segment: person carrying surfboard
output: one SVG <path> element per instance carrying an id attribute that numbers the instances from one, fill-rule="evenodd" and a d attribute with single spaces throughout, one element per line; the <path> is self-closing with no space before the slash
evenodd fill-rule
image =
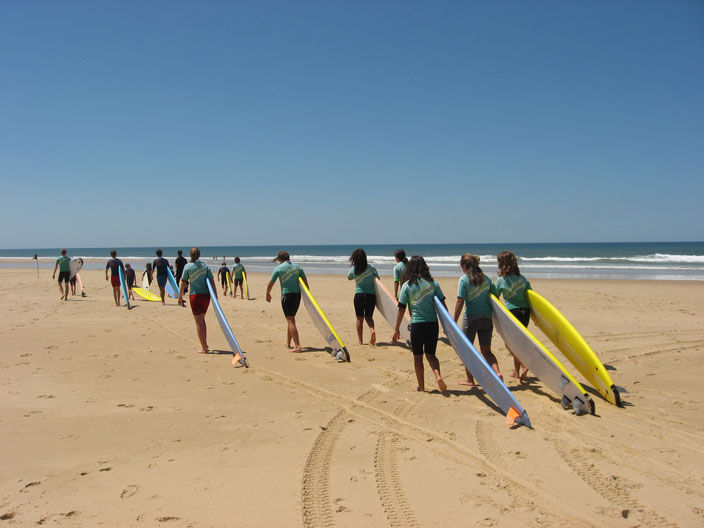
<path id="1" fill-rule="evenodd" d="M 120 280 L 119 269 L 122 268 L 124 274 L 124 265 L 122 261 L 118 259 L 116 250 L 110 250 L 111 259 L 107 262 L 105 270 L 105 281 L 110 280 L 112 285 L 114 301 L 116 306 L 120 307 L 120 291 L 121 285 Z M 110 279 L 108 279 L 108 269 L 111 272 Z"/>
<path id="2" fill-rule="evenodd" d="M 356 319 L 356 327 L 359 343 L 363 346 L 363 322 L 366 321 L 370 329 L 370 345 L 375 346 L 376 342 L 376 336 L 373 316 L 376 303 L 376 296 L 374 282 L 375 278 L 380 278 L 376 268 L 368 263 L 366 254 L 362 247 L 354 250 L 349 258 L 352 265 L 348 273 L 348 280 L 354 280 L 356 285 L 354 299 L 354 304 Z"/>
<path id="3" fill-rule="evenodd" d="M 421 392 L 425 391 L 423 353 L 435 376 L 440 391 L 444 391 L 448 388 L 441 375 L 439 362 L 435 354 L 439 332 L 439 326 L 434 298 L 436 295 L 445 307 L 445 297 L 438 283 L 432 277 L 425 261 L 422 256 L 412 256 L 406 268 L 405 277 L 406 281 L 401 288 L 398 304 L 398 313 L 392 341 L 397 341 L 400 337 L 400 328 L 407 306 L 411 309 L 411 344 L 414 360 L 414 367 L 418 384 L 416 391 Z"/>
<path id="4" fill-rule="evenodd" d="M 157 258 L 153 261 L 152 266 L 156 272 L 156 276 L 161 298 L 161 304 L 165 306 L 165 289 L 168 278 L 168 272 L 169 264 L 168 260 L 162 257 L 163 253 L 161 249 L 157 249 L 156 252 Z"/>
<path id="5" fill-rule="evenodd" d="M 300 305 L 301 297 L 301 292 L 299 278 L 300 277 L 309 289 L 309 285 L 306 276 L 301 266 L 290 262 L 290 256 L 288 252 L 281 250 L 272 262 L 280 262 L 273 271 L 267 287 L 266 296 L 266 301 L 270 303 L 272 299 L 271 291 L 277 279 L 279 280 L 281 288 L 281 304 L 283 312 L 287 322 L 287 327 L 286 348 L 293 352 L 300 352 L 301 350 L 299 335 L 296 325 L 295 317 Z M 291 340 L 294 344 L 294 348 L 291 347 Z"/>
<path id="6" fill-rule="evenodd" d="M 61 293 L 60 299 L 67 300 L 69 292 L 70 270 L 70 263 L 71 259 L 67 255 L 67 250 L 63 247 L 60 252 L 61 256 L 56 259 L 55 267 L 53 273 L 52 280 L 56 278 L 56 272 L 58 267 L 59 273 L 58 283 Z M 64 283 L 65 287 L 61 285 Z"/>
<path id="7" fill-rule="evenodd" d="M 205 317 L 211 300 L 207 280 L 211 279 L 213 291 L 217 297 L 217 292 L 213 278 L 212 272 L 208 266 L 200 261 L 200 251 L 198 247 L 193 247 L 190 252 L 190 261 L 184 268 L 179 287 L 178 305 L 185 304 L 183 298 L 188 287 L 189 291 L 189 301 L 196 325 L 197 333 L 201 346 L 199 353 L 207 353 L 209 348 L 207 342 L 207 328 Z"/>
<path id="8" fill-rule="evenodd" d="M 144 278 L 146 274 L 147 282 L 147 288 L 144 289 L 148 289 L 148 286 L 152 284 L 153 278 L 153 271 L 151 263 L 147 262 L 145 266 L 145 269 L 142 276 L 142 281 L 144 281 Z"/>
<path id="9" fill-rule="evenodd" d="M 497 295 L 497 291 L 493 281 L 483 273 L 479 265 L 480 257 L 467 253 L 461 257 L 460 265 L 465 274 L 459 279 L 457 299 L 453 318 L 457 322 L 465 306 L 465 318 L 462 325 L 463 331 L 471 343 L 474 343 L 475 336 L 479 336 L 480 351 L 486 361 L 503 381 L 495 355 L 491 351 L 493 327 L 491 306 L 489 300 L 491 294 Z M 469 371 L 465 366 L 466 379 L 458 383 L 462 385 L 475 386 L 475 380 Z"/>
<path id="10" fill-rule="evenodd" d="M 394 256 L 396 263 L 394 270 L 394 296 L 398 301 L 398 292 L 401 285 L 403 281 L 403 277 L 408 261 L 405 251 L 403 249 L 399 249 L 394 252 Z"/>
<path id="11" fill-rule="evenodd" d="M 218 276 L 220 279 L 222 288 L 223 288 L 224 295 L 228 295 L 228 289 L 229 291 L 228 282 L 228 275 L 230 274 L 230 270 L 226 265 L 226 261 L 223 261 L 219 270 L 218 271 Z"/>
<path id="12" fill-rule="evenodd" d="M 240 291 L 241 299 L 244 299 L 243 275 L 246 271 L 244 266 L 240 262 L 240 257 L 236 256 L 234 260 L 233 269 L 232 267 L 233 284 L 232 291 L 233 297 L 237 297 L 237 289 L 239 285 Z"/>
<path id="13" fill-rule="evenodd" d="M 498 276 L 496 286 L 498 293 L 496 294 L 497 298 L 503 295 L 507 309 L 520 321 L 523 326 L 527 327 L 530 321 L 530 305 L 527 298 L 526 291 L 531 289 L 531 285 L 525 277 L 520 274 L 517 257 L 509 251 L 505 251 L 497 255 L 498 267 Z M 514 356 L 514 371 L 511 377 L 518 378 L 523 382 L 529 370 Z M 509 347 L 509 352 L 513 354 Z"/>
<path id="14" fill-rule="evenodd" d="M 180 284 L 180 280 L 182 276 L 185 267 L 187 263 L 187 259 L 183 257 L 183 251 L 178 249 L 177 253 L 177 257 L 175 260 L 175 279 L 178 285 Z"/>
<path id="15" fill-rule="evenodd" d="M 125 278 L 127 283 L 127 287 L 130 300 L 135 300 L 133 291 L 132 290 L 136 280 L 136 275 L 134 270 L 128 262 L 125 266 Z"/>

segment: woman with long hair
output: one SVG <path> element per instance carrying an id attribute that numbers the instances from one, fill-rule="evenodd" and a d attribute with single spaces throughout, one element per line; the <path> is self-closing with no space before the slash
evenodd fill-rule
<path id="1" fill-rule="evenodd" d="M 373 347 L 376 343 L 376 337 L 373 316 L 376 303 L 376 296 L 374 284 L 375 278 L 379 278 L 379 274 L 373 265 L 368 264 L 366 254 L 363 249 L 359 248 L 353 251 L 349 259 L 352 265 L 348 273 L 348 280 L 354 280 L 356 284 L 354 299 L 354 304 L 356 319 L 356 328 L 360 346 L 363 344 L 363 322 L 366 321 L 370 329 L 370 338 L 369 342 Z"/>
<path id="2" fill-rule="evenodd" d="M 457 322 L 465 306 L 465 317 L 463 321 L 462 328 L 469 341 L 473 343 L 478 334 L 480 350 L 485 360 L 503 381 L 496 357 L 491 351 L 491 346 L 493 327 L 491 306 L 489 300 L 490 294 L 498 294 L 494 284 L 483 272 L 479 265 L 480 257 L 467 253 L 461 257 L 460 265 L 465 274 L 459 279 L 457 298 L 454 314 L 454 318 Z M 473 375 L 465 368 L 467 379 L 458 383 L 470 386 L 475 386 Z"/>
<path id="3" fill-rule="evenodd" d="M 397 341 L 400 337 L 400 328 L 407 306 L 411 309 L 411 343 L 414 360 L 414 367 L 418 384 L 416 391 L 425 391 L 423 353 L 435 376 L 440 391 L 445 391 L 447 387 L 441 375 L 439 362 L 435 354 L 439 332 L 439 325 L 434 300 L 435 295 L 445 304 L 445 297 L 439 285 L 432 277 L 428 267 L 423 257 L 413 256 L 410 260 L 406 269 L 404 278 L 405 282 L 401 288 L 398 305 L 398 313 L 392 340 Z"/>
<path id="4" fill-rule="evenodd" d="M 300 277 L 308 287 L 308 282 L 305 274 L 301 266 L 290 262 L 290 256 L 288 252 L 283 250 L 272 260 L 279 263 L 273 271 L 267 287 L 266 296 L 266 301 L 270 303 L 272 299 L 271 292 L 276 280 L 279 280 L 281 288 L 281 306 L 287 322 L 287 334 L 285 346 L 292 352 L 301 352 L 301 347 L 295 317 L 299 308 L 301 300 L 301 290 L 299 280 Z M 292 340 L 294 344 L 293 349 L 291 345 Z"/>
<path id="5" fill-rule="evenodd" d="M 187 288 L 189 289 L 189 302 L 195 321 L 198 337 L 201 344 L 201 349 L 199 352 L 204 354 L 208 352 L 207 336 L 207 328 L 205 317 L 210 304 L 210 296 L 207 281 L 211 280 L 213 291 L 217 297 L 217 291 L 212 272 L 208 266 L 200 261 L 200 251 L 198 247 L 193 247 L 190 252 L 190 261 L 184 268 L 179 287 L 179 292 L 178 305 L 184 305 L 183 297 Z"/>
<path id="6" fill-rule="evenodd" d="M 498 267 L 498 278 L 496 284 L 498 292 L 497 297 L 503 295 L 507 308 L 526 328 L 530 321 L 530 305 L 527 298 L 526 291 L 531 289 L 530 283 L 524 276 L 520 274 L 517 257 L 509 251 L 505 251 L 497 255 Z M 514 370 L 512 376 L 521 380 L 525 380 L 528 370 L 514 355 Z"/>
<path id="7" fill-rule="evenodd" d="M 394 252 L 394 256 L 396 264 L 394 268 L 394 296 L 398 301 L 398 293 L 399 289 L 402 284 L 402 279 L 404 275 L 406 267 L 408 263 L 408 259 L 404 250 L 402 249 L 398 249 Z"/>

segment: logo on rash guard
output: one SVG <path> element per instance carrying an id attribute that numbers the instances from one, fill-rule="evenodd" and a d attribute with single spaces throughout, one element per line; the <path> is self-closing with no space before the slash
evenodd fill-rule
<path id="1" fill-rule="evenodd" d="M 355 277 L 355 283 L 358 284 L 371 275 L 372 273 L 371 269 L 367 268 L 367 270 L 366 270 L 359 275 Z"/>
<path id="2" fill-rule="evenodd" d="M 509 288 L 504 291 L 504 297 L 512 298 L 517 295 L 518 290 L 523 287 L 525 282 L 523 278 L 519 277 L 513 284 L 511 284 Z"/>
<path id="3" fill-rule="evenodd" d="M 410 299 L 411 304 L 418 304 L 425 298 L 429 295 L 432 295 L 434 292 L 434 284 L 427 283 L 417 292 L 412 295 Z"/>
<path id="4" fill-rule="evenodd" d="M 476 287 L 470 292 L 467 293 L 466 303 L 470 303 L 477 299 L 480 295 L 486 292 L 489 288 L 489 284 L 486 279 L 480 286 Z"/>
<path id="5" fill-rule="evenodd" d="M 207 268 L 203 267 L 199 267 L 194 271 L 190 274 L 190 277 L 191 281 L 196 279 L 198 278 L 205 273 L 207 273 Z"/>
<path id="6" fill-rule="evenodd" d="M 282 282 L 286 282 L 293 277 L 293 276 L 298 274 L 298 270 L 295 266 L 291 266 L 290 269 L 287 270 L 280 275 L 281 279 Z"/>

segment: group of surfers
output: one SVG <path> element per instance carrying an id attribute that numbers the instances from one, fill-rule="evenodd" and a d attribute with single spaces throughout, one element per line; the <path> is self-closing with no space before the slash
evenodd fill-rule
<path id="1" fill-rule="evenodd" d="M 464 274 L 459 280 L 453 316 L 457 322 L 462 314 L 462 330 L 472 344 L 478 338 L 481 355 L 502 380 L 497 358 L 491 351 L 493 328 L 490 294 L 503 297 L 507 308 L 526 327 L 530 321 L 530 309 L 526 293 L 532 286 L 520 272 L 517 257 L 508 250 L 498 255 L 498 277 L 495 283 L 481 270 L 479 256 L 468 253 L 461 256 L 459 264 Z M 439 326 L 434 300 L 436 295 L 446 309 L 445 296 L 422 256 L 407 258 L 404 249 L 395 250 L 394 293 L 398 309 L 392 341 L 398 342 L 406 311 L 410 310 L 410 339 L 417 382 L 416 391 L 425 391 L 423 355 L 429 364 L 440 390 L 445 391 L 447 386 L 442 377 L 436 354 Z M 178 304 L 185 305 L 184 297 L 187 293 L 201 347 L 200 353 L 208 353 L 206 314 L 210 304 L 209 279 L 216 297 L 217 291 L 211 268 L 200 260 L 200 248 L 192 247 L 188 262 L 179 250 L 174 274 L 179 287 Z M 295 319 L 302 299 L 299 278 L 308 287 L 308 280 L 302 266 L 291 262 L 288 251 L 280 251 L 273 261 L 276 265 L 270 277 L 266 291 L 266 302 L 272 302 L 272 290 L 278 280 L 281 288 L 281 306 L 287 325 L 285 347 L 292 352 L 301 352 L 301 345 Z M 370 331 L 369 345 L 377 344 L 374 317 L 376 302 L 375 279 L 380 278 L 376 268 L 367 262 L 365 250 L 359 247 L 348 257 L 351 264 L 347 278 L 355 282 L 354 306 L 358 341 L 362 346 L 365 321 Z M 129 264 L 124 265 L 114 249 L 105 269 L 106 279 L 111 281 L 115 305 L 120 306 L 120 287 L 119 268 L 123 269 L 130 290 L 135 281 L 135 273 Z M 154 271 L 163 304 L 170 265 L 158 249 L 156 258 L 144 271 L 150 284 Z M 243 299 L 242 283 L 245 269 L 237 256 L 232 270 L 233 284 L 231 293 L 235 296 L 238 286 Z M 60 267 L 59 286 L 67 278 L 68 264 L 66 250 L 62 250 L 55 269 Z M 524 381 L 528 370 L 514 355 L 513 377 Z M 224 261 L 218 273 L 223 290 L 227 296 L 229 270 Z M 470 372 L 465 369 L 466 377 L 460 384 L 474 386 L 475 382 Z"/>

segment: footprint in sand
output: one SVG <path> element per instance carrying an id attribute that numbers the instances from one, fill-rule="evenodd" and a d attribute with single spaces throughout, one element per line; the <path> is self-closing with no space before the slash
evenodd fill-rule
<path id="1" fill-rule="evenodd" d="M 122 498 L 127 498 L 131 497 L 135 495 L 139 489 L 139 485 L 129 485 L 125 488 L 124 488 L 120 496 Z"/>

